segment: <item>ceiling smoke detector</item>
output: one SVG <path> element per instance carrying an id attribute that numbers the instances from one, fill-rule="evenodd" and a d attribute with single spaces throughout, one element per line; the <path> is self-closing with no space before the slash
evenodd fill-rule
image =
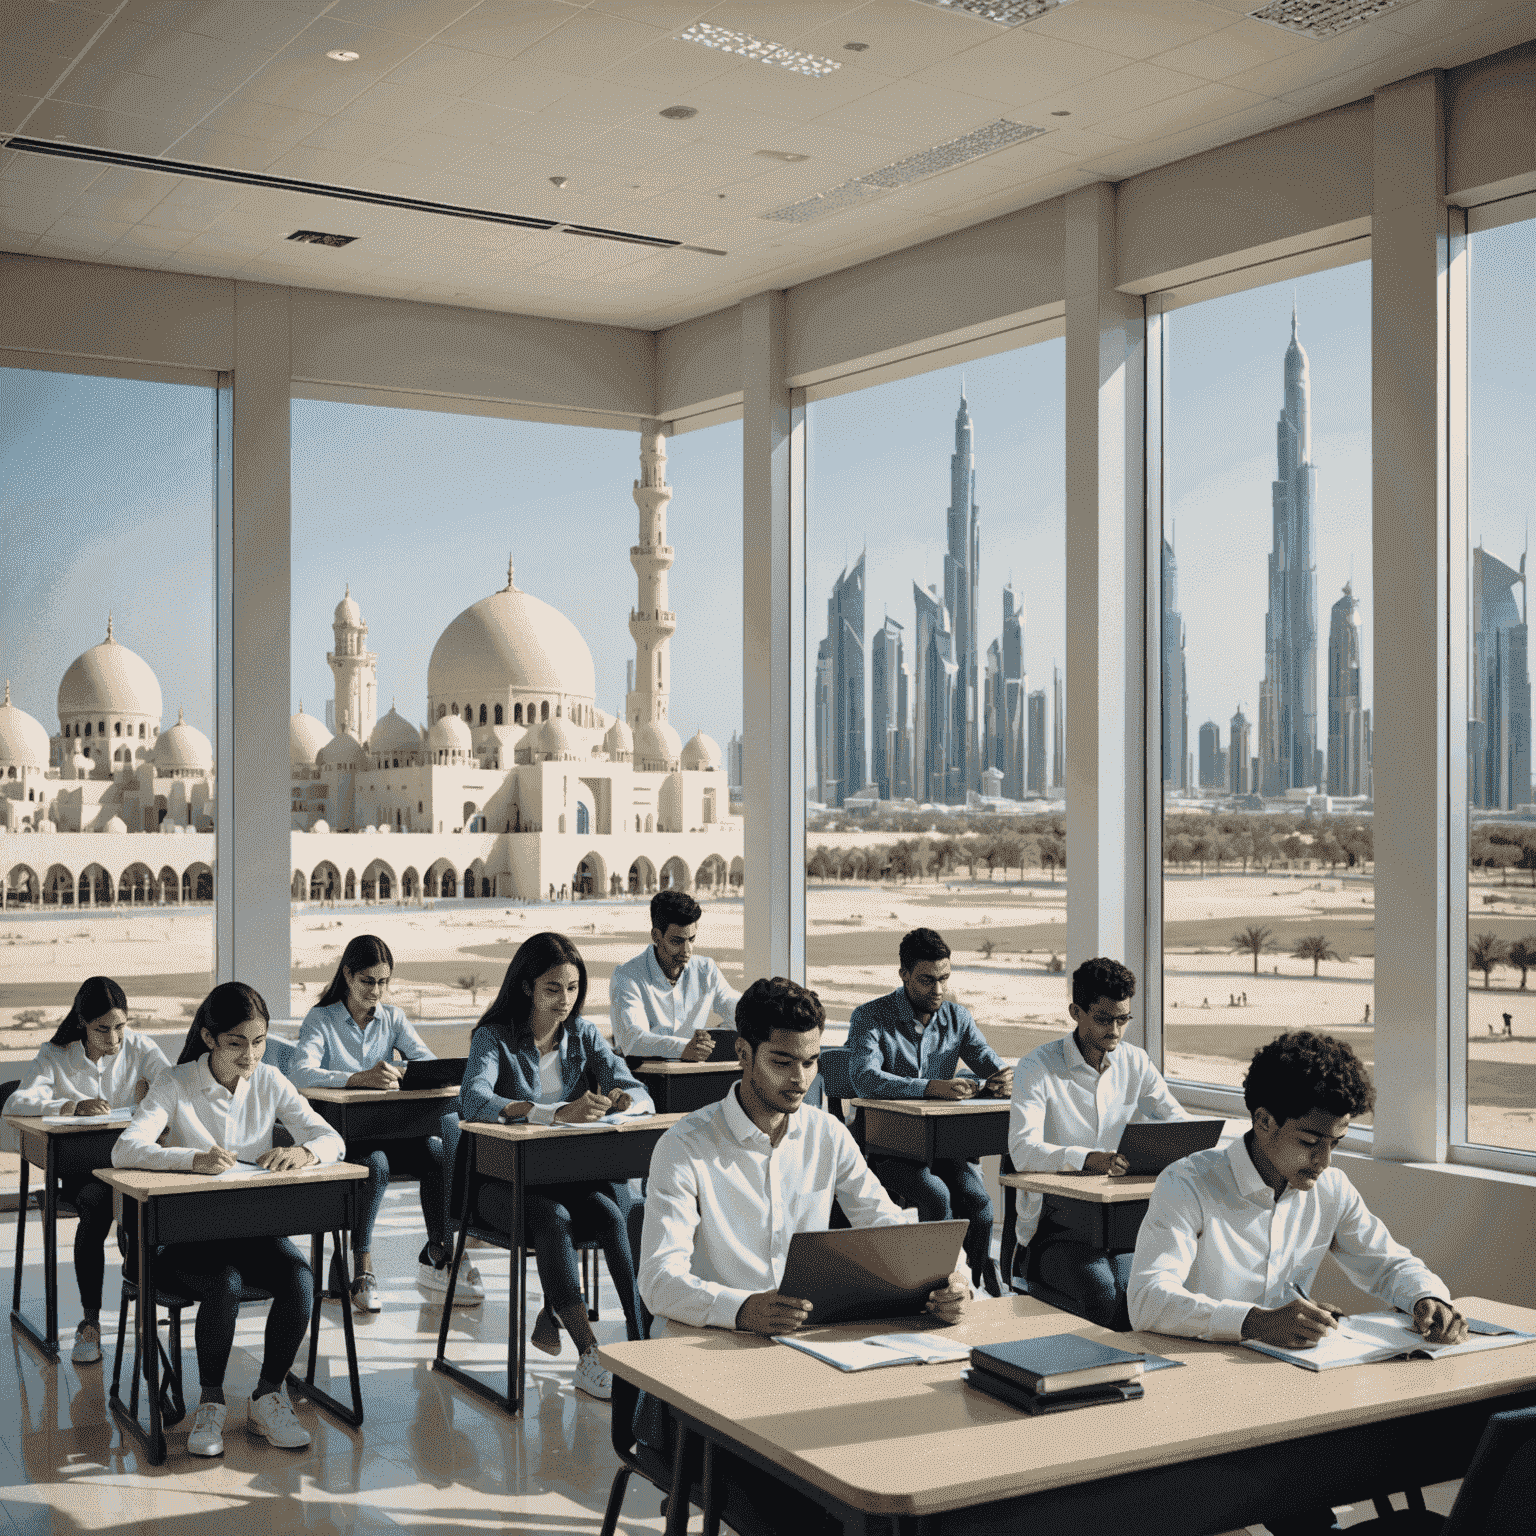
<path id="1" fill-rule="evenodd" d="M 918 0 L 918 2 L 949 11 L 967 14 L 998 25 L 1013 27 L 1035 20 L 1064 5 L 1072 3 L 1072 0 Z"/>
<path id="2" fill-rule="evenodd" d="M 1275 0 L 1249 13 L 1250 17 L 1315 40 L 1325 40 L 1398 7 L 1407 0 Z"/>
<path id="3" fill-rule="evenodd" d="M 330 247 L 341 247 L 354 242 L 358 237 L 307 230 L 296 230 L 286 237 L 288 240 Z"/>
<path id="4" fill-rule="evenodd" d="M 779 67 L 811 77 L 821 77 L 840 69 L 842 64 L 827 58 L 793 50 L 782 44 L 758 38 L 750 34 L 735 32 L 698 21 L 678 35 L 682 40 L 695 42 L 710 48 Z"/>
<path id="5" fill-rule="evenodd" d="M 356 62 L 361 58 L 360 53 L 346 49 L 335 49 L 327 52 L 326 57 L 337 62 L 347 63 Z"/>

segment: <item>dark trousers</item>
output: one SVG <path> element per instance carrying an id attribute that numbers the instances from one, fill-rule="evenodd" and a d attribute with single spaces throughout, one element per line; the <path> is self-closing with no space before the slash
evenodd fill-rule
<path id="1" fill-rule="evenodd" d="M 74 1239 L 73 1258 L 82 1307 L 87 1314 L 99 1313 L 102 1301 L 105 1264 L 104 1245 L 113 1221 L 113 1201 L 111 1188 L 86 1173 L 78 1179 L 61 1181 L 61 1198 L 75 1208 L 79 1217 Z"/>
<path id="2" fill-rule="evenodd" d="M 545 1304 L 556 1312 L 583 1303 L 577 1244 L 596 1240 L 602 1248 L 625 1316 L 628 1339 L 642 1338 L 639 1298 L 629 1231 L 634 1198 L 627 1185 L 598 1181 L 531 1188 L 524 1194 L 525 1239 L 533 1248 Z M 502 1184 L 485 1184 L 478 1193 L 477 1212 L 486 1225 L 500 1231 L 510 1232 L 513 1212 L 511 1190 Z M 514 1274 L 510 1283 L 517 1285 L 520 1278 Z"/>
<path id="3" fill-rule="evenodd" d="M 916 1208 L 921 1222 L 962 1219 L 970 1223 L 963 1249 L 974 1280 L 980 1284 L 987 1271 L 994 1211 L 977 1161 L 936 1159 L 931 1167 L 897 1158 L 871 1159 L 871 1167 L 895 1202 Z"/>
<path id="4" fill-rule="evenodd" d="M 413 1140 L 356 1141 L 347 1143 L 346 1160 L 366 1166 L 369 1171 L 359 1193 L 357 1223 L 352 1237 L 358 1251 L 371 1252 L 374 1226 L 393 1175 L 417 1177 L 424 1225 L 436 1259 L 444 1255 L 450 1218 L 448 1210 L 448 1182 L 461 1129 L 457 1112 L 443 1116 L 440 1134 Z"/>
<path id="5" fill-rule="evenodd" d="M 273 1298 L 267 1318 L 261 1375 L 267 1381 L 280 1384 L 291 1368 L 311 1319 L 314 1280 L 310 1266 L 289 1238 L 260 1237 L 168 1246 L 161 1249 L 156 1264 L 157 1284 L 193 1297 L 199 1303 L 194 1330 L 199 1373 L 204 1398 L 221 1394 L 236 1327 L 240 1297 L 245 1287 L 271 1292 Z"/>
<path id="6" fill-rule="evenodd" d="M 1066 1239 L 1053 1240 L 1038 1233 L 1031 1244 L 1030 1277 L 1059 1294 L 1043 1298 L 1099 1325 L 1121 1331 L 1129 1331 L 1127 1288 L 1134 1255 L 1128 1252 L 1107 1253 L 1090 1245 Z"/>

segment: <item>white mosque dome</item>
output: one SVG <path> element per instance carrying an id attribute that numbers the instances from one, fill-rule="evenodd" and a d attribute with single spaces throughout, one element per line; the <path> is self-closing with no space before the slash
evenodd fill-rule
<path id="1" fill-rule="evenodd" d="M 179 708 L 177 723 L 159 735 L 155 744 L 153 756 L 157 774 L 176 772 L 208 773 L 212 770 L 213 758 L 211 742 L 203 733 L 185 722 L 183 713 Z"/>
<path id="2" fill-rule="evenodd" d="M 76 714 L 147 716 L 157 724 L 163 712 L 161 689 L 154 672 L 143 659 L 114 639 L 112 621 L 109 617 L 106 641 L 87 650 L 71 664 L 58 687 L 57 708 L 60 717 Z"/>
<path id="3" fill-rule="evenodd" d="M 350 588 L 348 584 L 345 590 L 343 599 L 339 602 L 334 612 L 334 618 L 337 623 L 352 626 L 358 626 L 362 623 L 360 607 L 350 596 Z"/>
<path id="4" fill-rule="evenodd" d="M 683 748 L 681 754 L 681 767 L 686 770 L 717 770 L 720 762 L 720 749 L 713 739 L 699 731 Z"/>
<path id="5" fill-rule="evenodd" d="M 574 755 L 575 749 L 569 732 L 562 719 L 552 718 L 541 726 L 539 735 L 538 748 L 549 756 L 559 758 Z"/>
<path id="6" fill-rule="evenodd" d="M 626 722 L 621 718 L 616 718 L 608 729 L 603 739 L 603 749 L 611 758 L 617 754 L 629 754 L 633 752 L 633 736 Z"/>
<path id="7" fill-rule="evenodd" d="M 392 752 L 418 752 L 421 746 L 421 735 L 392 705 L 390 711 L 376 723 L 368 741 L 368 750 L 375 755 Z"/>
<path id="8" fill-rule="evenodd" d="M 107 823 L 103 830 L 110 834 L 120 834 L 128 832 L 126 824 L 120 817 L 115 815 Z"/>
<path id="9" fill-rule="evenodd" d="M 636 765 L 643 768 L 650 764 L 664 764 L 670 767 L 677 764 L 681 753 L 681 741 L 677 732 L 667 721 L 643 722 L 635 733 L 634 758 Z"/>
<path id="10" fill-rule="evenodd" d="M 454 716 L 446 716 L 431 724 L 426 737 L 426 746 L 430 752 L 448 751 L 471 752 L 473 748 L 472 734 L 461 718 Z"/>
<path id="11" fill-rule="evenodd" d="M 365 759 L 365 751 L 361 742 L 349 731 L 344 729 L 327 743 L 317 755 L 317 762 L 321 767 L 354 768 L 363 766 Z"/>
<path id="12" fill-rule="evenodd" d="M 47 770 L 51 751 L 49 734 L 43 725 L 11 702 L 9 681 L 5 685 L 4 702 L 0 706 L 0 765 Z"/>
<path id="13" fill-rule="evenodd" d="M 315 763 L 321 749 L 332 740 L 332 734 L 321 721 L 306 714 L 301 704 L 299 712 L 290 718 L 290 763 L 294 765 Z"/>

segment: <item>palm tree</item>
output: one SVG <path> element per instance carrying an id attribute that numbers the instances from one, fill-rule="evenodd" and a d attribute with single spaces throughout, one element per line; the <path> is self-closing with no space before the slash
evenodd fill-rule
<path id="1" fill-rule="evenodd" d="M 1492 932 L 1484 932 L 1473 936 L 1468 949 L 1469 965 L 1472 969 L 1481 970 L 1485 978 L 1485 991 L 1489 988 L 1492 969 L 1509 959 L 1507 946 Z"/>
<path id="2" fill-rule="evenodd" d="M 483 977 L 478 972 L 465 975 L 460 975 L 455 978 L 456 985 L 460 988 L 471 992 L 472 1008 L 477 1007 L 478 991 L 479 986 L 483 984 Z"/>
<path id="3" fill-rule="evenodd" d="M 1521 972 L 1520 990 L 1526 990 L 1527 971 L 1536 965 L 1536 936 L 1527 936 L 1513 942 L 1508 948 L 1508 963 Z"/>
<path id="4" fill-rule="evenodd" d="M 1303 960 L 1310 960 L 1314 966 L 1314 978 L 1318 977 L 1320 961 L 1340 961 L 1344 958 L 1334 950 L 1326 936 L 1320 934 L 1301 937 L 1292 953 L 1292 957 Z"/>
<path id="5" fill-rule="evenodd" d="M 1255 925 L 1251 925 L 1231 937 L 1232 952 L 1237 953 L 1250 952 L 1253 958 L 1253 970 L 1256 977 L 1258 974 L 1258 963 L 1260 955 L 1271 947 L 1272 931 L 1269 927 Z"/>

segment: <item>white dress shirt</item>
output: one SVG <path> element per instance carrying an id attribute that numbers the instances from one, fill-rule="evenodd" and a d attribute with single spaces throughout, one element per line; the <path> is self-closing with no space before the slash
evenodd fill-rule
<path id="1" fill-rule="evenodd" d="M 391 1061 L 396 1050 L 405 1060 L 431 1060 L 436 1059 L 400 1008 L 391 1004 L 377 1004 L 364 1025 L 357 1025 L 343 999 L 332 1005 L 312 1007 L 303 1019 L 288 1074 L 299 1087 L 345 1088 L 351 1075 L 367 1070 L 380 1061 Z"/>
<path id="2" fill-rule="evenodd" d="M 622 1055 L 680 1059 L 696 1031 L 707 1027 L 712 1013 L 718 1014 L 727 1026 L 733 1024 L 738 995 L 728 988 L 715 962 L 705 955 L 692 955 L 675 984 L 669 981 L 656 958 L 654 946 L 649 946 L 640 954 L 616 967 L 610 982 L 610 1019 L 617 1051 Z"/>
<path id="3" fill-rule="evenodd" d="M 134 1107 L 136 1084 L 142 1080 L 150 1084 L 171 1065 L 158 1046 L 147 1034 L 126 1028 L 119 1051 L 92 1062 L 82 1041 L 74 1041 L 63 1047 L 45 1043 L 5 1107 L 6 1113 L 28 1116 L 59 1115 L 66 1104 L 101 1098 L 113 1108 Z"/>
<path id="4" fill-rule="evenodd" d="M 1127 1294 L 1132 1328 L 1213 1340 L 1239 1340 L 1246 1315 L 1254 1307 L 1273 1309 L 1295 1299 L 1293 1282 L 1309 1293 L 1323 1256 L 1330 1251 L 1356 1285 L 1408 1313 L 1424 1295 L 1449 1300 L 1448 1288 L 1373 1216 L 1341 1168 L 1329 1167 L 1309 1192 L 1288 1186 L 1278 1200 L 1255 1167 L 1243 1137 L 1226 1148 L 1198 1152 L 1169 1166 L 1158 1178 L 1138 1236 Z"/>
<path id="5" fill-rule="evenodd" d="M 250 1078 L 238 1081 L 233 1092 L 221 1086 L 209 1068 L 210 1056 L 205 1054 L 190 1062 L 169 1068 L 158 1078 L 112 1151 L 114 1167 L 191 1172 L 196 1154 L 221 1146 L 247 1164 L 272 1147 L 274 1123 L 280 1119 L 296 1144 L 307 1148 L 321 1164 L 341 1162 L 346 1148 L 342 1138 L 312 1110 L 291 1082 L 274 1067 L 259 1063 Z M 169 1132 L 167 1146 L 157 1144 L 161 1132 Z"/>
<path id="6" fill-rule="evenodd" d="M 1114 1151 L 1127 1124 L 1136 1121 L 1169 1121 L 1189 1118 L 1144 1050 L 1123 1040 L 1108 1056 L 1104 1072 L 1098 1073 L 1083 1056 L 1072 1033 L 1037 1048 L 1019 1061 L 1014 1072 L 1008 1143 L 1009 1154 L 1018 1172 L 1043 1173 L 1081 1170 L 1091 1151 Z M 1041 1195 L 1020 1191 L 1016 1231 L 1019 1243 L 1028 1244 L 1038 1227 L 1043 1203 Z"/>
<path id="7" fill-rule="evenodd" d="M 798 1231 L 828 1229 L 834 1196 L 853 1227 L 899 1224 L 907 1220 L 869 1168 L 846 1126 L 819 1108 L 804 1106 L 789 1116 L 785 1132 L 776 1148 L 748 1116 L 734 1086 L 724 1099 L 688 1114 L 661 1137 L 651 1159 L 638 1278 L 640 1294 L 653 1314 L 696 1326 L 734 1327 L 738 1309 L 753 1294 L 775 1290 L 781 1281 L 791 1236 Z"/>

